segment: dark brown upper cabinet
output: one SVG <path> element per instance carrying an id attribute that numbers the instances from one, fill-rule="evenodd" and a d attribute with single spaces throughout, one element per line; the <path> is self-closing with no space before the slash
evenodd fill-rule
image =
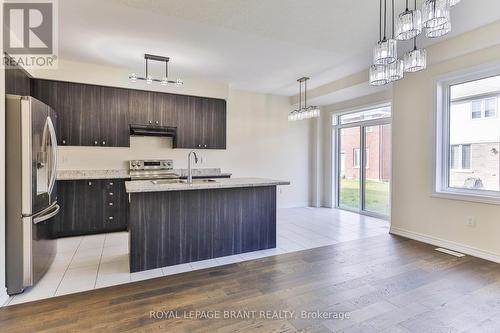
<path id="1" fill-rule="evenodd" d="M 226 149 L 226 100 L 153 92 L 91 85 L 56 81 L 33 79 L 31 85 L 32 95 L 51 106 L 58 113 L 58 139 L 60 145 L 83 146 L 99 146 L 130 147 L 129 124 L 177 127 L 177 133 L 176 148 L 195 149 Z"/>
<path id="2" fill-rule="evenodd" d="M 60 145 L 81 146 L 98 146 L 129 147 L 129 132 L 128 128 L 129 122 L 129 91 L 125 89 L 47 80 L 33 80 L 32 87 L 32 95 L 52 107 L 58 115 L 58 140 Z"/>
<path id="3" fill-rule="evenodd" d="M 16 68 L 6 68 L 5 73 L 5 93 L 8 94 L 24 96 L 30 96 L 30 76 L 21 66 Z"/>
<path id="4" fill-rule="evenodd" d="M 177 148 L 208 149 L 226 149 L 226 100 L 196 97 L 189 97 L 185 102 L 185 106 L 182 111 L 182 115 L 179 116 L 179 124 L 178 131 Z"/>

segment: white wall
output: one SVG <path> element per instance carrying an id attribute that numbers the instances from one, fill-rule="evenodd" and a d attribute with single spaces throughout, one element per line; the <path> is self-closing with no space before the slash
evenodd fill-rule
<path id="1" fill-rule="evenodd" d="M 393 177 L 392 232 L 439 245 L 445 246 L 494 260 L 500 260 L 500 205 L 494 205 L 432 197 L 434 168 L 433 157 L 435 144 L 434 139 L 435 81 L 438 77 L 453 73 L 467 71 L 479 66 L 495 63 L 500 59 L 500 46 L 497 45 L 454 58 L 450 60 L 432 65 L 425 71 L 409 75 L 393 87 Z M 500 24 L 496 23 L 429 48 L 428 53 L 430 59 L 454 52 L 461 54 L 457 46 L 461 44 L 465 46 L 471 41 L 489 36 L 489 44 L 493 40 L 499 45 L 500 39 L 498 33 Z M 478 225 L 473 229 L 466 226 L 467 217 L 475 217 Z"/>
<path id="2" fill-rule="evenodd" d="M 226 83 L 202 81 L 187 78 L 183 87 L 168 87 L 168 90 L 158 85 L 150 86 L 154 90 L 228 99 L 227 122 L 227 150 L 211 151 L 201 151 L 203 163 L 196 167 L 220 167 L 224 171 L 233 173 L 233 177 L 261 177 L 288 180 L 292 182 L 291 186 L 280 187 L 279 201 L 280 207 L 305 206 L 309 205 L 309 173 L 310 131 L 308 122 L 287 122 L 287 115 L 290 109 L 289 99 L 285 97 L 252 93 L 230 89 Z M 171 149 L 171 142 L 164 138 L 141 138 L 131 137 L 131 148 L 81 147 L 60 147 L 60 169 L 125 169 L 130 159 L 165 158 L 173 159 L 175 168 L 186 168 L 188 150 L 178 149 Z M 74 62 L 61 61 L 59 71 L 31 71 L 35 77 L 140 89 L 151 88 L 143 83 L 132 84 L 127 80 L 128 72 L 124 70 Z"/>

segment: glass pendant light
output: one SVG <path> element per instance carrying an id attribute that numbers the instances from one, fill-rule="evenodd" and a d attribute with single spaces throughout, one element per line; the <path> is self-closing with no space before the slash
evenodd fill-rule
<path id="1" fill-rule="evenodd" d="M 408 0 L 406 0 L 406 10 L 398 16 L 397 27 L 396 39 L 401 40 L 409 40 L 419 35 L 422 31 L 422 15 L 420 10 L 416 9 L 416 0 L 415 1 L 415 9 L 409 11 Z"/>
<path id="2" fill-rule="evenodd" d="M 427 65 L 427 54 L 425 49 L 418 49 L 416 43 L 416 37 L 414 40 L 414 49 L 411 51 L 405 54 L 404 59 L 404 72 L 417 72 L 426 69 Z"/>
<path id="3" fill-rule="evenodd" d="M 450 7 L 452 7 L 458 4 L 458 2 L 459 4 L 461 0 L 450 0 Z"/>
<path id="4" fill-rule="evenodd" d="M 397 59 L 394 62 L 388 65 L 387 70 L 388 81 L 393 82 L 402 79 L 404 76 L 404 65 L 403 60 Z M 392 0 L 392 37 L 394 40 L 395 34 L 395 0 Z"/>
<path id="5" fill-rule="evenodd" d="M 375 86 L 380 86 L 388 84 L 389 82 L 388 74 L 387 65 L 383 65 L 375 64 L 370 67 L 369 73 L 370 85 Z"/>
<path id="6" fill-rule="evenodd" d="M 437 38 L 446 35 L 451 32 L 451 22 L 448 18 L 448 22 L 442 25 L 435 28 L 430 28 L 426 29 L 426 37 L 431 38 Z"/>
<path id="7" fill-rule="evenodd" d="M 379 41 L 374 48 L 373 56 L 373 60 L 374 64 L 384 65 L 389 64 L 393 62 L 397 59 L 397 40 L 393 39 L 394 38 L 388 39 L 386 37 L 386 28 L 387 0 L 384 0 L 384 36 L 382 39 L 382 0 L 380 0 L 380 37 Z"/>
<path id="8" fill-rule="evenodd" d="M 400 59 L 398 59 L 393 63 L 388 65 L 388 80 L 391 82 L 397 81 L 403 78 L 404 76 L 404 61 Z"/>
<path id="9" fill-rule="evenodd" d="M 423 4 L 422 14 L 423 18 L 422 17 L 424 27 L 429 28 L 435 28 L 444 25 L 448 21 L 450 9 L 450 0 L 425 0 Z"/>

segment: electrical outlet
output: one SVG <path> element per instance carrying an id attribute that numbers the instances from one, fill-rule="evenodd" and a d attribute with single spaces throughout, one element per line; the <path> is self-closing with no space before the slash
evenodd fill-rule
<path id="1" fill-rule="evenodd" d="M 475 217 L 471 216 L 467 218 L 466 224 L 468 227 L 475 228 L 476 226 L 476 221 Z"/>

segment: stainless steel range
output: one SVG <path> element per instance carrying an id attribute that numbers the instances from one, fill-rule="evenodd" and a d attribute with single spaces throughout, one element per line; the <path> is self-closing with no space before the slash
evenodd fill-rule
<path id="1" fill-rule="evenodd" d="M 179 179 L 181 176 L 173 171 L 173 160 L 133 160 L 129 162 L 130 174 L 131 180 L 142 180 L 175 179 Z"/>

